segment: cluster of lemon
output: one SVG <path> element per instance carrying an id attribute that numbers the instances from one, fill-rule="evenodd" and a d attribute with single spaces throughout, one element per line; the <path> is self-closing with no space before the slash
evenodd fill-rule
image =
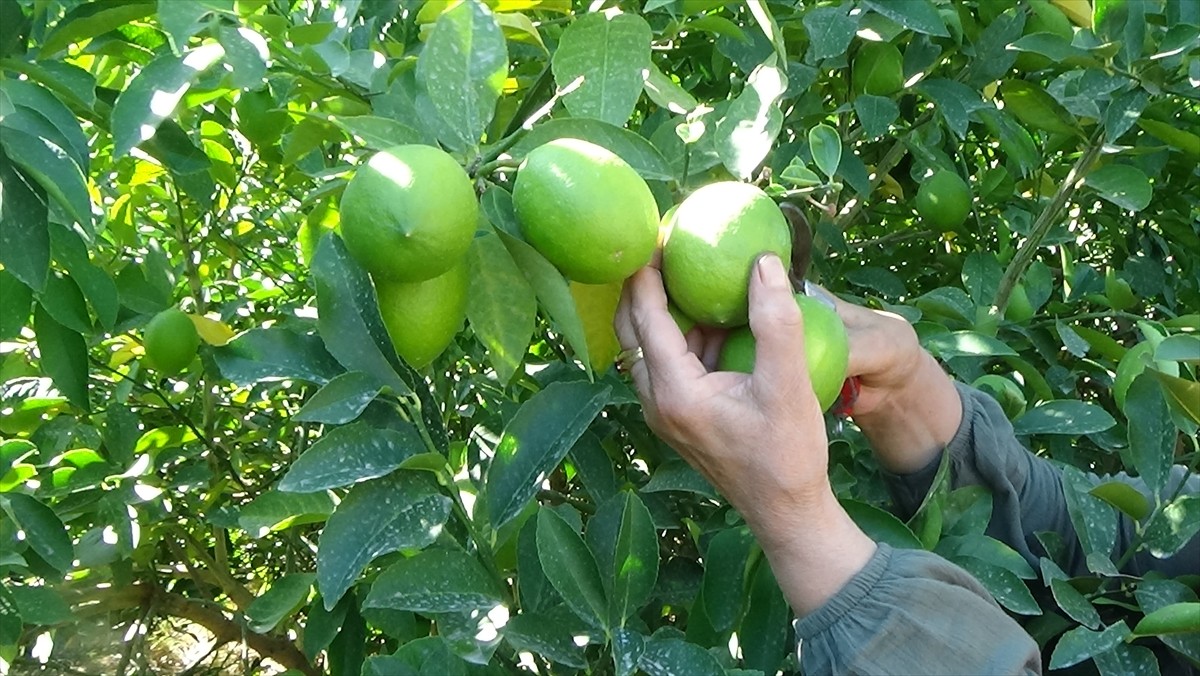
<path id="1" fill-rule="evenodd" d="M 721 369 L 751 371 L 755 343 L 748 327 L 748 281 L 755 259 L 767 252 L 791 260 L 791 227 L 775 202 L 757 187 L 734 181 L 717 182 L 698 189 L 660 219 L 658 206 L 647 184 L 629 164 L 607 149 L 583 140 L 563 137 L 531 150 L 520 167 L 513 188 L 514 210 L 524 239 L 569 279 L 580 284 L 612 284 L 625 279 L 650 262 L 657 248 L 662 246 L 662 272 L 673 314 L 682 332 L 698 325 L 731 329 L 720 362 Z M 421 368 L 440 355 L 461 327 L 465 314 L 469 276 L 463 259 L 477 226 L 478 207 L 469 177 L 450 156 L 434 147 L 409 145 L 378 152 L 356 171 L 342 198 L 341 231 L 348 250 L 374 279 L 382 316 L 398 353 L 414 367 Z M 845 375 L 847 343 L 844 327 L 833 310 L 803 295 L 796 296 L 805 316 L 808 357 L 818 399 L 827 408 L 835 399 Z"/>

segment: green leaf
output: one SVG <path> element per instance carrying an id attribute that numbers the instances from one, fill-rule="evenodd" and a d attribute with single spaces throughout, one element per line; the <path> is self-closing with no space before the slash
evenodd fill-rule
<path id="1" fill-rule="evenodd" d="M 48 224 L 48 213 L 44 190 L 34 181 L 28 179 L 12 164 L 0 144 L 0 180 L 3 186 L 3 192 L 0 196 L 0 261 L 6 273 L 10 274 L 31 289 L 39 291 L 44 288 L 49 273 L 50 251 Z"/>
<path id="2" fill-rule="evenodd" d="M 654 63 L 650 62 L 647 77 L 642 85 L 648 97 L 658 105 L 676 114 L 685 114 L 696 108 L 699 104 L 696 99 L 657 67 Z"/>
<path id="3" fill-rule="evenodd" d="M 877 138 L 887 133 L 893 123 L 899 116 L 899 108 L 890 98 L 865 94 L 857 96 L 854 102 L 855 111 L 864 131 L 869 138 Z"/>
<path id="4" fill-rule="evenodd" d="M 793 647 L 788 639 L 791 615 L 790 608 L 766 559 L 760 560 L 751 582 L 746 611 L 738 630 L 741 651 L 747 668 L 757 670 L 766 674 L 775 674 Z"/>
<path id="5" fill-rule="evenodd" d="M 392 655 L 367 657 L 362 676 L 468 676 L 468 666 L 465 661 L 453 652 L 448 641 L 443 636 L 427 636 L 409 642 L 399 647 Z"/>
<path id="6" fill-rule="evenodd" d="M 1151 510 L 1151 505 L 1143 494 L 1125 482 L 1117 481 L 1108 481 L 1098 485 L 1089 491 L 1090 494 L 1101 499 L 1120 510 L 1134 520 L 1140 520 L 1148 516 Z"/>
<path id="7" fill-rule="evenodd" d="M 1084 50 L 1073 46 L 1070 41 L 1057 34 L 1048 32 L 1038 32 L 1026 35 L 1010 44 L 1009 49 L 1020 52 L 1030 52 L 1043 55 L 1055 62 L 1062 62 L 1070 59 L 1081 60 L 1089 60 L 1088 53 Z"/>
<path id="8" fill-rule="evenodd" d="M 1200 158 L 1200 135 L 1173 126 L 1169 124 L 1150 119 L 1138 118 L 1137 125 L 1145 131 L 1160 139 L 1175 149 L 1179 150 L 1194 160 Z"/>
<path id="9" fill-rule="evenodd" d="M 1056 602 L 1061 609 L 1070 617 L 1080 624 L 1092 629 L 1098 629 L 1100 625 L 1100 616 L 1091 602 L 1081 593 L 1067 581 L 1055 579 L 1049 583 Z"/>
<path id="10" fill-rule="evenodd" d="M 674 638 L 651 638 L 645 642 L 645 646 L 637 665 L 639 669 L 649 676 L 674 676 L 686 674 L 690 676 L 725 676 L 726 672 L 712 655 L 699 645 Z"/>
<path id="11" fill-rule="evenodd" d="M 671 459 L 656 468 L 649 482 L 640 489 L 644 493 L 651 493 L 673 491 L 689 492 L 714 499 L 718 498 L 717 492 L 708 481 L 693 468 L 681 459 Z"/>
<path id="12" fill-rule="evenodd" d="M 580 536 L 560 515 L 548 508 L 540 508 L 536 517 L 536 538 L 539 561 L 547 578 L 575 614 L 592 625 L 606 628 L 606 597 L 596 561 Z"/>
<path id="13" fill-rule="evenodd" d="M 704 552 L 705 569 L 702 584 L 702 593 L 705 614 L 711 623 L 713 629 L 722 634 L 731 629 L 740 618 L 746 598 L 744 587 L 745 568 L 755 539 L 746 527 L 723 529 L 712 538 Z"/>
<path id="14" fill-rule="evenodd" d="M 941 359 L 949 359 L 957 357 L 981 357 L 1016 356 L 1016 352 L 1006 344 L 992 337 L 973 331 L 957 331 L 935 335 L 924 341 L 924 346 Z"/>
<path id="15" fill-rule="evenodd" d="M 516 558 L 520 579 L 518 587 L 520 606 L 523 612 L 537 613 L 548 609 L 556 604 L 561 603 L 561 599 L 545 575 L 538 554 L 536 534 L 536 518 L 529 518 L 525 522 L 518 535 Z"/>
<path id="16" fill-rule="evenodd" d="M 1200 382 L 1187 380 L 1151 369 L 1152 375 L 1157 379 L 1163 387 L 1173 408 L 1182 412 L 1194 423 L 1200 424 Z"/>
<path id="17" fill-rule="evenodd" d="M 1110 650 L 1094 655 L 1093 658 L 1101 676 L 1156 676 L 1160 673 L 1158 657 L 1149 648 L 1121 643 Z"/>
<path id="18" fill-rule="evenodd" d="M 65 572 L 71 568 L 75 557 L 72 542 L 62 522 L 52 509 L 33 497 L 19 493 L 8 493 L 0 496 L 0 502 L 16 526 L 23 532 L 30 547 L 49 565 L 60 572 Z"/>
<path id="19" fill-rule="evenodd" d="M 640 609 L 649 599 L 657 579 L 659 560 L 658 537 L 649 511 L 635 493 L 626 491 L 616 495 L 601 505 L 587 523 L 586 541 L 595 557 L 608 602 L 610 627 L 624 626 L 626 620 Z"/>
<path id="20" fill-rule="evenodd" d="M 635 673 L 639 660 L 644 653 L 645 641 L 643 636 L 629 629 L 619 628 L 613 634 L 611 642 L 615 672 L 616 676 L 630 676 Z"/>
<path id="21" fill-rule="evenodd" d="M 1200 530 L 1200 495 L 1182 495 L 1166 506 L 1160 516 L 1150 523 L 1146 530 L 1145 539 L 1151 553 L 1158 558 L 1166 558 L 1177 554 Z"/>
<path id="22" fill-rule="evenodd" d="M 32 290 L 14 276 L 6 269 L 0 269 L 0 342 L 10 340 L 20 335 L 21 329 L 27 325 L 31 313 L 33 296 Z"/>
<path id="23" fill-rule="evenodd" d="M 362 140 L 365 147 L 374 150 L 384 150 L 398 145 L 413 144 L 422 144 L 424 139 L 421 133 L 402 123 L 388 118 L 367 115 L 351 116 L 328 115 L 326 119 L 349 134 Z"/>
<path id="24" fill-rule="evenodd" d="M 554 383 L 525 402 L 506 426 L 487 474 L 486 501 L 493 528 L 499 528 L 517 516 L 537 491 L 545 477 L 556 467 L 607 402 L 610 392 L 610 387 L 580 381 Z"/>
<path id="25" fill-rule="evenodd" d="M 111 330 L 115 325 L 120 307 L 119 291 L 115 283 L 108 273 L 90 261 L 87 247 L 77 234 L 64 227 L 51 227 L 50 231 L 51 247 L 55 260 L 65 267 L 86 298 L 100 322 L 105 328 Z"/>
<path id="26" fill-rule="evenodd" d="M 1025 615 L 1041 615 L 1042 611 L 1033 597 L 1024 581 L 1009 569 L 969 556 L 957 558 L 953 561 L 962 567 L 979 581 L 1000 604 L 1014 613 Z"/>
<path id="27" fill-rule="evenodd" d="M 824 124 L 818 124 L 808 132 L 809 147 L 815 164 L 826 176 L 832 178 L 836 173 L 842 157 L 842 146 L 840 137 L 836 129 Z"/>
<path id="28" fill-rule="evenodd" d="M 863 0 L 866 6 L 906 28 L 917 32 L 939 37 L 950 37 L 943 20 L 936 7 L 928 0 L 906 0 L 902 2 L 893 2 L 889 0 Z"/>
<path id="29" fill-rule="evenodd" d="M 1173 460 L 1177 434 L 1164 394 L 1152 375 L 1144 373 L 1135 379 L 1126 396 L 1125 410 L 1128 420 L 1128 432 L 1129 450 L 1135 468 L 1153 494 L 1158 494 L 1167 481 Z"/>
<path id="30" fill-rule="evenodd" d="M 223 23 L 217 31 L 217 37 L 224 50 L 226 63 L 230 68 L 229 85 L 236 89 L 254 89 L 259 87 L 268 72 L 267 63 L 270 59 L 269 43 L 261 34 L 248 26 L 233 26 Z"/>
<path id="31" fill-rule="evenodd" d="M 503 33 L 490 10 L 481 2 L 463 2 L 441 15 L 420 54 L 417 64 L 417 75 L 435 109 L 450 130 L 468 147 L 476 146 L 492 118 L 508 72 L 507 47 Z"/>
<path id="32" fill-rule="evenodd" d="M 4 117 L 0 145 L 9 159 L 35 181 L 64 208 L 71 218 L 90 232 L 92 227 L 91 200 L 86 181 L 81 169 L 65 150 L 46 139 L 31 133 L 19 123 L 21 118 L 14 113 Z M 27 228 L 35 228 L 40 220 L 40 214 L 35 206 L 21 203 L 25 196 L 19 196 L 11 217 L 19 217 L 23 213 L 33 217 L 34 221 Z"/>
<path id="33" fill-rule="evenodd" d="M 248 627 L 256 633 L 267 633 L 305 604 L 312 587 L 315 575 L 311 573 L 296 573 L 283 576 L 273 581 L 267 590 L 255 598 L 245 610 Z"/>
<path id="34" fill-rule="evenodd" d="M 1084 178 L 1084 184 L 1096 191 L 1101 197 L 1124 209 L 1132 211 L 1141 211 L 1149 205 L 1153 194 L 1153 190 L 1149 180 L 1143 171 L 1133 166 L 1112 164 L 1093 171 Z"/>
<path id="35" fill-rule="evenodd" d="M 821 60 L 846 54 L 857 28 L 858 20 L 848 16 L 847 7 L 824 6 L 812 8 L 803 14 L 802 21 L 809 38 L 809 46 L 804 59 L 805 63 L 814 65 Z"/>
<path id="36" fill-rule="evenodd" d="M 558 332 L 568 341 L 576 356 L 590 375 L 591 370 L 585 331 L 566 280 L 560 272 L 529 244 L 503 231 L 498 231 L 499 236 L 535 293 L 541 306 L 553 323 Z M 507 200 L 508 212 L 511 213 L 511 197 Z"/>
<path id="37" fill-rule="evenodd" d="M 1194 602 L 1184 602 L 1171 604 L 1157 609 L 1145 615 L 1134 628 L 1133 633 L 1138 636 L 1158 636 L 1171 634 L 1200 633 L 1200 603 Z"/>
<path id="38" fill-rule="evenodd" d="M 387 608 L 425 613 L 434 612 L 440 613 L 458 611 L 489 610 L 504 603 L 502 593 L 476 558 L 462 550 L 434 549 L 397 562 L 384 571 L 375 582 L 363 604 L 364 608 Z"/>
<path id="39" fill-rule="evenodd" d="M 56 23 L 53 30 L 47 35 L 41 45 L 40 54 L 42 58 L 52 56 L 65 49 L 72 44 L 102 35 L 127 24 L 147 18 L 154 14 L 156 8 L 154 2 L 133 0 L 116 0 L 103 3 L 85 3 L 77 6 Z"/>
<path id="40" fill-rule="evenodd" d="M 328 493 L 294 494 L 269 490 L 260 494 L 239 510 L 237 521 L 238 526 L 256 538 L 297 525 L 324 521 L 334 510 L 335 506 Z"/>
<path id="41" fill-rule="evenodd" d="M 1022 123 L 1030 127 L 1052 133 L 1074 135 L 1078 134 L 1074 119 L 1068 111 L 1043 89 L 1035 84 L 1023 80 L 1007 79 L 1001 82 L 999 92 L 1005 102 L 1005 110 L 1010 112 Z"/>
<path id="42" fill-rule="evenodd" d="M 215 361 L 223 376 L 241 387 L 264 381 L 287 379 L 298 379 L 324 385 L 342 372 L 342 368 L 326 350 L 320 338 L 311 334 L 300 334 L 281 327 L 274 327 L 265 329 L 252 329 L 242 334 L 227 344 L 214 349 Z"/>
<path id="43" fill-rule="evenodd" d="M 1187 334 L 1177 334 L 1166 338 L 1155 348 L 1154 359 L 1160 361 L 1178 361 L 1196 363 L 1200 363 L 1200 337 Z"/>
<path id="44" fill-rule="evenodd" d="M 306 493 L 330 489 L 384 476 L 399 468 L 405 459 L 425 450 L 424 443 L 415 428 L 409 425 L 401 429 L 375 429 L 362 422 L 337 428 L 325 433 L 315 444 L 295 460 L 277 487 L 279 491 Z"/>
<path id="45" fill-rule="evenodd" d="M 56 96 L 47 89 L 33 82 L 14 79 L 6 79 L 0 82 L 0 96 L 6 97 L 11 105 L 25 108 L 30 112 L 45 120 L 54 135 L 45 137 L 67 152 L 85 176 L 89 170 L 90 147 L 77 118 Z M 0 126 L 7 126 L 9 118 L 5 115 Z"/>
<path id="46" fill-rule="evenodd" d="M 55 385 L 72 403 L 85 411 L 90 411 L 90 398 L 88 380 L 89 373 L 86 342 L 80 334 L 65 327 L 56 321 L 39 304 L 35 306 L 33 327 L 37 338 L 42 370 L 52 379 Z"/>
<path id="47" fill-rule="evenodd" d="M 400 470 L 381 478 L 357 484 L 339 505 L 327 523 L 318 543 L 317 562 L 318 585 L 327 610 L 334 606 L 367 565 L 376 557 L 403 549 L 419 549 L 427 546 L 436 540 L 450 514 L 452 500 L 439 493 L 436 483 L 421 472 Z"/>
<path id="48" fill-rule="evenodd" d="M 741 93 L 729 106 L 724 117 L 719 120 L 714 133 L 717 152 L 722 162 L 731 173 L 742 178 L 749 178 L 767 156 L 782 127 L 783 115 L 777 104 L 787 89 L 787 79 L 784 69 L 779 67 L 775 56 L 771 56 L 751 73 Z"/>
<path id="49" fill-rule="evenodd" d="M 334 424 L 344 424 L 357 418 L 383 389 L 381 384 L 371 375 L 358 371 L 352 371 L 336 376 L 315 393 L 293 417 L 295 421 Z"/>
<path id="50" fill-rule="evenodd" d="M 1007 110 L 991 109 L 984 107 L 978 112 L 990 134 L 999 137 L 1001 150 L 1014 161 L 1022 176 L 1027 176 L 1041 165 L 1041 156 L 1030 132 L 1010 116 Z"/>
<path id="51" fill-rule="evenodd" d="M 971 116 L 975 111 L 990 106 L 982 101 L 977 91 L 956 81 L 942 78 L 933 78 L 922 81 L 916 88 L 935 103 L 938 111 L 952 132 L 960 139 L 965 137 Z"/>
<path id="52" fill-rule="evenodd" d="M 675 177 L 671 168 L 659 150 L 642 136 L 600 120 L 588 119 L 565 118 L 552 120 L 537 125 L 509 150 L 514 159 L 522 159 L 532 150 L 550 141 L 560 138 L 575 138 L 599 145 L 611 151 L 627 163 L 645 180 L 670 180 Z"/>
<path id="53" fill-rule="evenodd" d="M 1090 492 L 1098 482 L 1074 467 L 1067 466 L 1062 469 L 1063 492 L 1070 518 L 1074 526 L 1082 549 L 1086 556 L 1110 557 L 1116 540 L 1118 524 L 1116 513 L 1105 502 L 1094 496 Z"/>
<path id="54" fill-rule="evenodd" d="M 329 647 L 331 643 L 342 627 L 349 610 L 348 598 L 344 598 L 332 611 L 327 611 L 319 594 L 307 605 L 303 636 L 301 640 L 302 649 L 305 655 L 311 661 L 315 661 L 316 656 Z"/>
<path id="55" fill-rule="evenodd" d="M 469 278 L 467 316 L 471 329 L 488 351 L 488 357 L 501 383 L 507 383 L 521 365 L 535 327 L 537 304 L 535 293 L 495 232 L 488 231 L 474 239 L 468 252 Z"/>
<path id="56" fill-rule="evenodd" d="M 571 634 L 552 617 L 547 615 L 523 613 L 510 619 L 503 629 L 504 637 L 514 650 L 530 652 L 568 667 L 582 669 L 588 666 L 583 647 L 576 645 Z"/>
<path id="57" fill-rule="evenodd" d="M 597 12 L 581 15 L 564 30 L 551 62 L 555 81 L 560 91 L 564 91 L 563 102 L 573 117 L 598 119 L 621 128 L 628 120 L 641 94 L 650 63 L 651 28 L 643 18 L 633 14 L 619 14 L 612 16 Z"/>
<path id="58" fill-rule="evenodd" d="M 1064 323 L 1060 320 L 1056 320 L 1055 327 L 1064 348 L 1071 354 L 1078 358 L 1082 358 L 1087 354 L 1090 344 L 1076 332 L 1072 326 Z"/>
<path id="59" fill-rule="evenodd" d="M 1059 640 L 1052 654 L 1049 665 L 1050 670 L 1067 668 L 1097 655 L 1114 649 L 1130 635 L 1130 631 L 1123 620 L 1100 631 L 1092 631 L 1085 627 L 1077 627 L 1065 633 Z"/>
<path id="60" fill-rule="evenodd" d="M 316 282 L 319 331 L 329 353 L 348 369 L 372 373 L 399 395 L 412 391 L 398 374 L 407 370 L 400 362 L 382 320 L 373 287 L 367 273 L 354 261 L 340 238 L 328 233 L 321 240 L 313 257 L 311 267 Z"/>
<path id="61" fill-rule="evenodd" d="M 922 549 L 923 547 L 919 539 L 903 522 L 890 513 L 864 502 L 848 499 L 838 500 L 850 517 L 868 537 L 879 542 L 886 543 L 898 548 L 911 549 Z"/>
<path id="62" fill-rule="evenodd" d="M 87 311 L 84 296 L 75 281 L 68 276 L 53 271 L 48 278 L 46 288 L 39 296 L 39 304 L 53 319 L 68 329 L 84 335 L 92 334 L 92 323 Z"/>
<path id="63" fill-rule="evenodd" d="M 1115 426 L 1116 422 L 1108 412 L 1096 404 L 1074 400 L 1054 400 L 1040 405 L 1030 410 L 1014 421 L 1014 429 L 1018 435 L 1049 434 L 1080 435 L 1101 432 Z"/>
<path id="64" fill-rule="evenodd" d="M 8 589 L 25 625 L 46 626 L 65 623 L 73 620 L 73 614 L 70 607 L 63 598 L 55 589 L 45 586 L 13 586 Z"/>
<path id="65" fill-rule="evenodd" d="M 196 79 L 224 55 L 220 44 L 210 43 L 191 50 L 184 55 L 164 54 L 143 68 L 122 92 L 112 109 L 113 158 L 117 159 L 126 155 L 132 148 L 153 137 L 160 123 L 170 116 Z"/>

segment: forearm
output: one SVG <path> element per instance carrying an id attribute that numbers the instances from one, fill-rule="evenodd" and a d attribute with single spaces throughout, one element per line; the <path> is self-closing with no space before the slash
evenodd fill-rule
<path id="1" fill-rule="evenodd" d="M 867 537 L 852 520 L 829 491 L 814 504 L 774 515 L 751 525 L 784 594 L 797 616 L 804 616 L 820 608 L 864 568 L 876 550 L 876 543 Z"/>
<path id="2" fill-rule="evenodd" d="M 883 402 L 868 413 L 853 416 L 855 421 L 868 439 L 884 469 L 897 474 L 907 474 L 925 467 L 953 438 L 962 418 L 962 405 L 953 381 L 930 354 L 922 351 L 922 359 L 911 379 L 900 388 L 892 391 Z"/>

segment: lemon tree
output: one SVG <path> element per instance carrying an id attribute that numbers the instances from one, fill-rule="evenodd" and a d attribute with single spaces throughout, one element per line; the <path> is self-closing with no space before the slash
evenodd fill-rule
<path id="1" fill-rule="evenodd" d="M 0 672 L 357 674 L 432 673 L 797 673 L 788 607 L 734 510 L 647 427 L 629 382 L 614 372 L 611 320 L 622 279 L 661 252 L 677 323 L 742 325 L 749 261 L 766 250 L 807 265 L 807 275 L 846 300 L 903 316 L 950 375 L 994 394 L 1031 451 L 1084 472 L 1137 474 L 1158 489 L 1169 463 L 1197 464 L 1200 338 L 1199 6 L 1183 0 L 628 1 L 538 0 L 4 0 L 0 1 Z M 1200 525 L 1195 501 L 1168 492 L 1153 506 L 1111 483 L 1063 485 L 1089 546 L 1087 572 L 1062 580 L 1052 547 L 1031 564 L 986 535 L 987 496 L 953 492 L 910 522 L 896 522 L 868 446 L 852 422 L 831 420 L 831 483 L 874 537 L 920 544 L 969 567 L 1000 603 L 1040 641 L 1044 664 L 1114 674 L 1168 672 L 1200 661 L 1200 646 L 1186 624 L 1197 599 L 1192 581 L 1120 575 L 1100 531 L 1121 514 L 1138 522 L 1133 548 L 1170 553 Z M 824 402 L 841 375 L 834 368 L 819 380 Z M 792 233 L 781 209 L 810 227 Z"/>

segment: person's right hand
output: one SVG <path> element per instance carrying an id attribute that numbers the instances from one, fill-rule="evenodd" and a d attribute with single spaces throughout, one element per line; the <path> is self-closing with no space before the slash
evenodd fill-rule
<path id="1" fill-rule="evenodd" d="M 884 406 L 890 399 L 902 395 L 907 386 L 913 382 L 926 354 L 920 345 L 913 327 L 901 317 L 892 313 L 865 308 L 834 297 L 837 311 L 847 330 L 849 342 L 849 360 L 847 377 L 859 377 L 860 389 L 851 414 L 858 416 L 868 415 Z"/>

